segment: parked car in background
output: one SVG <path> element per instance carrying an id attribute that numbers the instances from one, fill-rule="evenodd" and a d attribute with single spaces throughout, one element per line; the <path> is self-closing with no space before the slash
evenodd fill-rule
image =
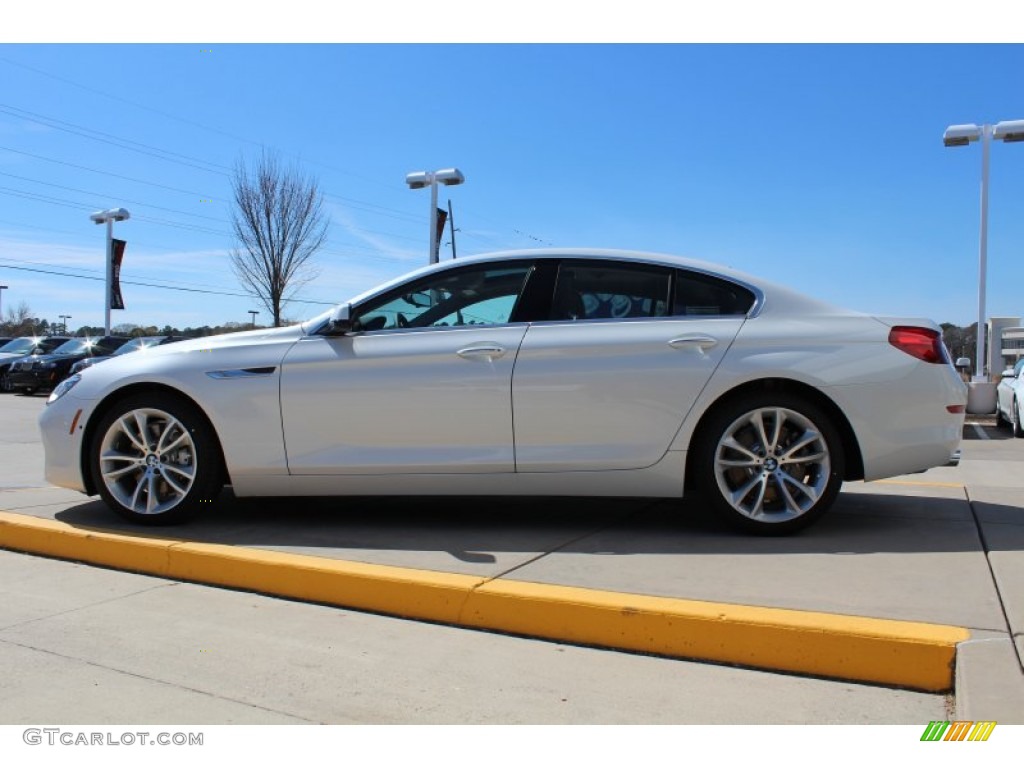
<path id="1" fill-rule="evenodd" d="M 79 360 L 94 356 L 109 355 L 131 339 L 127 337 L 106 336 L 97 338 L 83 337 L 69 339 L 48 354 L 35 354 L 22 358 L 11 364 L 8 376 L 12 389 L 28 394 L 38 391 L 47 391 L 52 389 L 69 375 L 72 365 Z"/>
<path id="2" fill-rule="evenodd" d="M 12 391 L 9 375 L 10 366 L 15 361 L 32 354 L 48 354 L 70 339 L 65 336 L 52 336 L 48 337 L 21 337 L 11 340 L 0 348 L 0 391 L 7 392 Z"/>
<path id="3" fill-rule="evenodd" d="M 681 497 L 696 492 L 728 522 L 758 533 L 790 533 L 811 524 L 831 507 L 844 480 L 874 480 L 946 465 L 961 439 L 968 390 L 951 365 L 938 325 L 929 320 L 872 316 L 837 308 L 776 284 L 704 262 L 654 254 L 593 250 L 499 252 L 425 267 L 347 301 L 304 324 L 190 340 L 119 358 L 67 379 L 55 389 L 40 417 L 47 479 L 56 485 L 101 496 L 113 511 L 136 523 L 175 523 L 209 506 L 226 483 L 239 496 L 410 495 L 516 495 Z"/>
<path id="4" fill-rule="evenodd" d="M 157 346 L 183 340 L 183 337 L 167 336 L 150 336 L 133 338 L 108 355 L 96 355 L 82 359 L 74 363 L 70 370 L 70 374 L 78 373 L 98 363 L 106 361 L 119 356 L 145 350 Z"/>
<path id="5" fill-rule="evenodd" d="M 1010 369 L 1004 371 L 997 387 L 996 419 L 998 425 L 1008 425 L 1015 437 L 1024 437 L 1024 357 Z"/>

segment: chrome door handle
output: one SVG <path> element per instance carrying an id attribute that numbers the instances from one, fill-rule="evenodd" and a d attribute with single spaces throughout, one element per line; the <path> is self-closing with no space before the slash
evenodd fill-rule
<path id="1" fill-rule="evenodd" d="M 497 345 L 478 345 L 464 348 L 457 351 L 458 355 L 466 359 L 484 359 L 491 360 L 501 358 L 506 352 L 505 348 Z"/>
<path id="2" fill-rule="evenodd" d="M 675 338 L 668 341 L 668 345 L 675 349 L 680 349 L 697 348 L 703 351 L 711 348 L 717 345 L 718 341 L 713 337 L 702 335 L 688 335 Z"/>

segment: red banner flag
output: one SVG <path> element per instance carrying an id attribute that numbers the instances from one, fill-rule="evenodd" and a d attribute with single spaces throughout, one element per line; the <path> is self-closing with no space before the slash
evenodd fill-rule
<path id="1" fill-rule="evenodd" d="M 119 282 L 121 265 L 126 245 L 126 241 L 118 239 L 112 239 L 112 277 L 110 298 L 110 308 L 123 310 L 125 308 Z"/>

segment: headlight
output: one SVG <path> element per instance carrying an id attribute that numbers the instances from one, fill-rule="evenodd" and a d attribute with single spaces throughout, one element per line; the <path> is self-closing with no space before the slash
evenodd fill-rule
<path id="1" fill-rule="evenodd" d="M 58 384 L 54 389 L 47 400 L 47 404 L 55 402 L 69 392 L 81 379 L 81 375 L 75 374 L 66 379 Z"/>

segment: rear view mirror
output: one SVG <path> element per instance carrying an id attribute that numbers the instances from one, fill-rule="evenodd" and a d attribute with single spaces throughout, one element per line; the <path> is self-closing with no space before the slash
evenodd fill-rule
<path id="1" fill-rule="evenodd" d="M 434 305 L 428 292 L 419 292 L 407 294 L 402 297 L 404 301 L 413 306 L 419 308 L 428 308 Z"/>

